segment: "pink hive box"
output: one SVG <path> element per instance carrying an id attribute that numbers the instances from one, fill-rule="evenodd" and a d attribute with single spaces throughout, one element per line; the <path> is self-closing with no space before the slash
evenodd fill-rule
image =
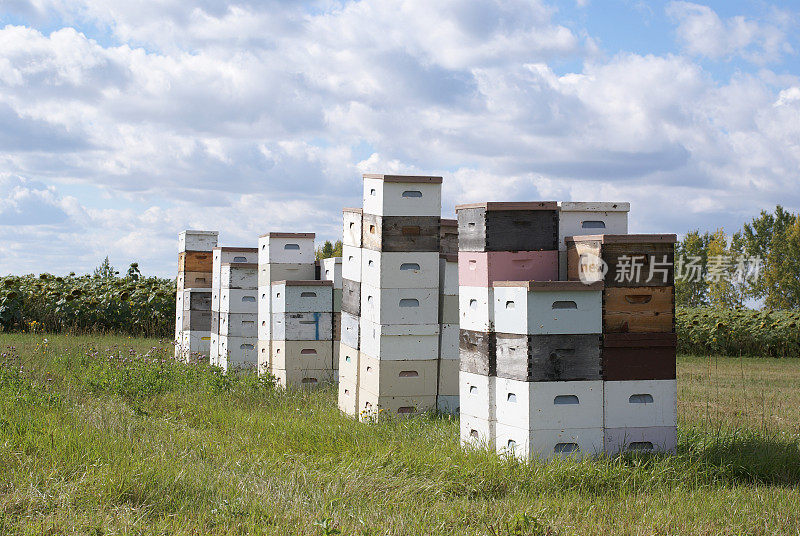
<path id="1" fill-rule="evenodd" d="M 507 252 L 459 252 L 458 257 L 459 286 L 490 287 L 494 281 L 558 281 L 558 251 L 529 251 Z"/>

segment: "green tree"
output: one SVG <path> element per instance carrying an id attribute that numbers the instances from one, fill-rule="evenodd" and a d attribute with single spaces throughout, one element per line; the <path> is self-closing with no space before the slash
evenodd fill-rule
<path id="1" fill-rule="evenodd" d="M 731 280 L 735 267 L 735 261 L 731 250 L 728 246 L 728 241 L 723 228 L 719 228 L 712 236 L 708 244 L 708 258 L 707 275 L 708 295 L 711 305 L 718 308 L 728 309 L 739 308 L 743 305 L 743 298 L 741 293 Z"/>
<path id="2" fill-rule="evenodd" d="M 762 276 L 759 280 L 766 290 L 765 307 L 779 309 L 795 309 L 800 308 L 800 215 L 794 217 L 794 221 L 779 231 L 773 238 Z"/>
<path id="3" fill-rule="evenodd" d="M 316 256 L 317 260 L 334 257 L 341 257 L 342 253 L 343 245 L 341 240 L 337 240 L 334 244 L 327 240 L 321 247 L 317 248 L 316 252 Z"/>
<path id="4" fill-rule="evenodd" d="M 102 263 L 94 270 L 93 277 L 101 279 L 111 279 L 115 278 L 118 273 L 115 269 L 110 263 L 108 255 L 106 256 Z"/>
<path id="5" fill-rule="evenodd" d="M 708 232 L 701 234 L 699 230 L 692 230 L 676 246 L 676 272 L 675 279 L 676 305 L 695 307 L 709 305 L 708 285 L 706 280 L 709 244 L 711 240 L 711 236 Z"/>

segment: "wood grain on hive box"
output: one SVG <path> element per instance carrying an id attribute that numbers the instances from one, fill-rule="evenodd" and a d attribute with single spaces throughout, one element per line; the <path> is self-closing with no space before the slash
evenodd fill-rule
<path id="1" fill-rule="evenodd" d="M 460 334 L 459 350 L 460 370 L 467 372 L 482 375 L 490 375 L 494 376 L 496 373 L 496 342 L 494 333 L 483 332 L 461 329 Z"/>
<path id="2" fill-rule="evenodd" d="M 674 251 L 677 238 L 675 234 L 645 235 L 596 235 L 566 237 L 567 251 L 568 276 L 570 280 L 604 280 L 607 287 L 674 286 Z"/>
<path id="3" fill-rule="evenodd" d="M 553 335 L 527 335 L 496 333 L 497 375 L 504 378 L 533 382 L 596 380 L 602 379 L 601 347 L 601 336 L 597 334 Z"/>
<path id="4" fill-rule="evenodd" d="M 343 279 L 341 310 L 355 316 L 360 316 L 361 312 L 361 283 L 347 279 Z"/>
<path id="5" fill-rule="evenodd" d="M 639 333 L 621 334 L 610 333 L 603 336 L 602 360 L 603 366 L 603 379 L 610 381 L 641 380 L 674 380 L 676 376 L 676 356 L 677 336 L 673 333 Z"/>
<path id="6" fill-rule="evenodd" d="M 627 287 L 605 288 L 603 294 L 603 333 L 637 333 L 674 332 L 674 298 L 675 294 L 673 285 L 661 287 Z"/>
<path id="7" fill-rule="evenodd" d="M 459 251 L 517 251 L 558 250 L 558 215 L 556 202 L 532 202 L 530 203 L 481 203 L 457 206 Z"/>
<path id="8" fill-rule="evenodd" d="M 426 252 L 439 253 L 439 241 L 440 237 L 439 218 L 435 216 L 380 216 L 364 213 L 362 236 L 362 248 L 385 252 Z"/>
<path id="9" fill-rule="evenodd" d="M 178 272 L 199 272 L 210 273 L 213 268 L 213 257 L 211 252 L 199 251 L 187 251 L 179 253 L 178 268 Z"/>
<path id="10" fill-rule="evenodd" d="M 222 263 L 220 270 L 220 288 L 237 289 L 255 289 L 258 285 L 258 264 L 242 263 Z"/>

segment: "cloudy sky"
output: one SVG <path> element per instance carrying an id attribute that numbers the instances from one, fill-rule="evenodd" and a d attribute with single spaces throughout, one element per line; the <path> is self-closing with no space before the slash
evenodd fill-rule
<path id="1" fill-rule="evenodd" d="M 222 244 L 255 246 L 257 235 L 270 231 L 316 232 L 321 240 L 340 233 L 341 207 L 360 205 L 361 172 L 423 173 L 444 175 L 443 214 L 452 214 L 456 203 L 486 200 L 627 200 L 632 202 L 631 232 L 685 232 L 690 229 L 733 228 L 777 203 L 800 211 L 800 9 L 764 2 L 721 1 L 713 3 L 578 0 L 552 4 L 529 0 L 365 0 L 359 1 L 231 0 L 0 0 L 0 273 L 90 271 L 107 253 L 118 269 L 138 260 L 144 273 L 174 276 L 178 231 L 187 228 L 220 230 Z"/>

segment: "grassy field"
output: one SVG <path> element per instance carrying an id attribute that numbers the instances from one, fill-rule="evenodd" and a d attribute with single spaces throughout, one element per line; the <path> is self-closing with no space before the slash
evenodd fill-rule
<path id="1" fill-rule="evenodd" d="M 483 452 L 464 452 L 458 446 L 458 421 L 434 416 L 368 425 L 356 423 L 338 414 L 334 388 L 311 392 L 282 392 L 250 376 L 224 378 L 205 366 L 171 364 L 168 344 L 146 339 L 0 334 L 0 534 L 171 534 L 520 535 L 625 534 L 658 535 L 709 534 L 800 534 L 800 359 L 681 358 L 679 362 L 679 451 L 677 456 L 645 456 L 545 464 L 523 464 Z"/>

